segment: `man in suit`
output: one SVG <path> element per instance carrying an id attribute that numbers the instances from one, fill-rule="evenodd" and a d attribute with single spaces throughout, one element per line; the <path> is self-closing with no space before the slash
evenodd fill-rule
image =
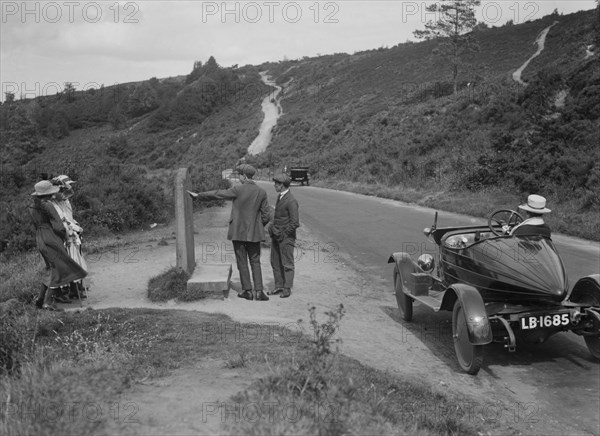
<path id="1" fill-rule="evenodd" d="M 545 223 L 543 215 L 552 211 L 546 207 L 546 198 L 534 194 L 529 196 L 526 204 L 517 206 L 526 213 L 527 217 L 525 220 L 510 230 L 510 234 L 516 236 L 525 236 L 540 235 L 549 238 L 551 237 L 551 228 Z"/>
<path id="2" fill-rule="evenodd" d="M 296 230 L 299 226 L 298 202 L 293 196 L 289 188 L 291 182 L 289 176 L 285 173 L 276 175 L 273 179 L 278 196 L 272 223 L 269 228 L 269 233 L 271 237 L 271 264 L 273 271 L 275 284 L 275 288 L 267 293 L 271 295 L 280 294 L 280 298 L 288 298 L 291 294 L 291 289 L 293 285 L 295 268 L 294 263 L 294 250 L 296 238 Z"/>
<path id="3" fill-rule="evenodd" d="M 257 186 L 252 179 L 257 171 L 251 165 L 243 164 L 236 168 L 241 184 L 226 190 L 218 190 L 199 193 L 188 192 L 192 197 L 203 201 L 214 200 L 233 200 L 227 239 L 232 241 L 241 283 L 242 291 L 238 296 L 248 300 L 266 301 L 270 299 L 264 294 L 260 257 L 261 248 L 260 243 L 265 240 L 265 226 L 271 221 L 271 210 L 268 204 L 266 191 Z M 249 261 L 254 285 L 254 292 L 253 294 L 248 263 Z"/>

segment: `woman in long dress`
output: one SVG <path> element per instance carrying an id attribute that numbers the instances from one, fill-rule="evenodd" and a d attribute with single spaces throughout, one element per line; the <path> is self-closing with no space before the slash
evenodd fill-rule
<path id="1" fill-rule="evenodd" d="M 37 247 L 45 262 L 48 275 L 43 282 L 38 301 L 42 303 L 42 308 L 50 310 L 56 310 L 53 298 L 59 288 L 77 280 L 80 280 L 87 276 L 87 272 L 70 257 L 65 246 L 67 234 L 64 225 L 55 208 L 49 201 L 61 189 L 45 179 L 35 184 L 35 192 L 31 194 L 34 198 L 34 203 L 30 210 L 31 217 L 36 230 L 36 241 Z"/>
<path id="2" fill-rule="evenodd" d="M 79 223 L 74 219 L 72 206 L 69 199 L 73 194 L 72 184 L 75 183 L 66 175 L 61 175 L 52 179 L 52 183 L 60 188 L 60 191 L 52 198 L 51 202 L 54 206 L 65 227 L 67 235 L 66 244 L 67 251 L 73 260 L 75 260 L 87 273 L 88 269 L 87 264 L 83 256 L 81 242 L 81 235 L 83 230 Z M 87 298 L 83 281 L 72 282 L 69 286 L 68 297 L 73 299 L 82 298 Z"/>

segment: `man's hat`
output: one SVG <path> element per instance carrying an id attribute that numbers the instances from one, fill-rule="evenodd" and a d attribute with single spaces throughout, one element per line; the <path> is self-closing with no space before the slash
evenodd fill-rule
<path id="1" fill-rule="evenodd" d="M 528 196 L 527 204 L 517 206 L 520 209 L 534 213 L 541 214 L 548 213 L 552 211 L 546 208 L 546 200 L 544 197 L 537 195 L 533 194 Z"/>
<path id="2" fill-rule="evenodd" d="M 248 177 L 251 178 L 256 174 L 256 169 L 252 166 L 248 164 L 242 164 L 237 167 L 235 171 L 240 174 Z"/>
<path id="3" fill-rule="evenodd" d="M 285 173 L 282 173 L 278 174 L 273 177 L 273 181 L 284 184 L 285 186 L 289 186 L 291 182 L 290 177 Z"/>
<path id="4" fill-rule="evenodd" d="M 54 194 L 59 192 L 60 190 L 59 186 L 55 185 L 51 182 L 47 180 L 43 180 L 35 184 L 34 188 L 35 192 L 30 195 L 35 196 L 42 196 Z"/>

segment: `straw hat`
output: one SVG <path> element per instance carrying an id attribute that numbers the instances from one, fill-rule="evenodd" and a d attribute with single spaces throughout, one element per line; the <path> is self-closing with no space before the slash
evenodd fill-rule
<path id="1" fill-rule="evenodd" d="M 60 187 L 55 185 L 51 182 L 47 180 L 43 180 L 35 184 L 34 188 L 35 192 L 30 195 L 36 196 L 40 196 L 51 195 L 59 192 Z"/>
<path id="2" fill-rule="evenodd" d="M 551 210 L 546 208 L 546 199 L 541 196 L 533 194 L 534 195 L 529 195 L 527 200 L 527 204 L 522 205 L 518 206 L 520 209 L 534 213 L 538 214 L 542 214 L 551 212 Z"/>
<path id="3" fill-rule="evenodd" d="M 52 182 L 59 184 L 69 186 L 69 188 L 71 184 L 76 183 L 75 181 L 71 180 L 71 178 L 69 176 L 65 175 L 61 175 L 52 179 Z"/>

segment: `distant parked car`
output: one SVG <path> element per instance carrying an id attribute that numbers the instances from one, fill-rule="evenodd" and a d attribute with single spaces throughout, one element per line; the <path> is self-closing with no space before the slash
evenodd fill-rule
<path id="1" fill-rule="evenodd" d="M 301 182 L 302 186 L 303 184 L 309 185 L 309 166 L 291 166 L 289 170 L 291 182 Z"/>

